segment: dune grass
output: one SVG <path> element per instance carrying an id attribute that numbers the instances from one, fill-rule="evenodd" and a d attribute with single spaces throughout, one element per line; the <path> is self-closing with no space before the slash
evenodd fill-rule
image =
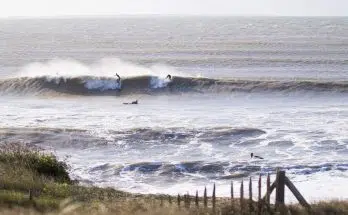
<path id="1" fill-rule="evenodd" d="M 235 200 L 232 206 L 229 199 L 218 198 L 215 212 L 211 207 L 205 208 L 201 205 L 197 208 L 192 200 L 190 207 L 185 207 L 183 202 L 178 207 L 176 198 L 165 195 L 148 195 L 132 194 L 116 190 L 112 188 L 103 188 L 82 186 L 69 178 L 68 171 L 68 167 L 64 162 L 58 161 L 54 155 L 45 153 L 35 148 L 27 147 L 17 144 L 1 144 L 0 155 L 0 214 L 74 214 L 78 215 L 87 214 L 94 214 L 145 215 L 170 214 L 175 215 L 198 214 L 219 214 L 223 215 L 232 214 L 241 214 L 239 201 Z M 332 214 L 348 214 L 348 202 L 344 201 L 333 201 L 329 202 L 320 202 L 316 204 L 312 204 L 312 211 L 310 213 L 303 208 L 297 205 L 293 205 L 287 206 L 284 210 L 287 214 L 317 214 L 321 215 Z M 258 207 L 255 202 L 254 208 Z"/>

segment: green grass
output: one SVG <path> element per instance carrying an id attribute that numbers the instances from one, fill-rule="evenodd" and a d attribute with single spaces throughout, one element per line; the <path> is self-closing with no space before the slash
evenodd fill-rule
<path id="1" fill-rule="evenodd" d="M 183 201 L 178 208 L 176 197 L 171 197 L 171 204 L 168 200 L 170 196 L 162 195 L 146 195 L 132 194 L 120 191 L 110 188 L 104 188 L 80 186 L 75 182 L 71 180 L 68 174 L 68 166 L 63 162 L 58 161 L 54 155 L 41 152 L 39 149 L 24 147 L 18 144 L 2 144 L 0 151 L 0 214 L 53 214 L 74 214 L 78 215 L 87 214 L 103 214 L 107 215 L 111 214 L 126 215 L 154 215 L 165 214 L 180 215 L 193 214 L 197 215 L 218 214 L 224 215 L 231 214 L 241 214 L 240 209 L 239 200 L 235 200 L 232 206 L 229 199 L 218 198 L 215 213 L 211 207 L 205 208 L 202 205 L 202 198 L 198 209 L 194 204 L 194 200 L 191 200 L 191 206 L 186 208 Z M 297 205 L 291 205 L 284 208 L 285 214 L 316 214 L 320 215 L 343 214 L 348 214 L 348 201 L 331 201 L 329 202 L 320 202 L 311 205 L 312 209 L 310 213 L 303 208 Z M 247 201 L 244 208 L 248 208 Z M 254 209 L 258 205 L 254 202 Z M 250 214 L 256 214 L 255 211 Z"/>

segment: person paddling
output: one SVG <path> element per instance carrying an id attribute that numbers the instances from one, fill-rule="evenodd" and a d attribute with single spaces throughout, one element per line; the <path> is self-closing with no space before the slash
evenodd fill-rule
<path id="1" fill-rule="evenodd" d="M 265 158 L 252 154 L 254 153 L 249 154 L 251 155 L 251 158 L 263 159 Z"/>
<path id="2" fill-rule="evenodd" d="M 128 102 L 126 103 L 122 103 L 127 105 L 130 104 L 138 104 L 138 100 L 134 100 L 136 101 L 133 101 L 129 103 Z"/>
<path id="3" fill-rule="evenodd" d="M 172 78 L 172 77 L 169 73 L 166 78 L 167 79 L 171 80 Z"/>

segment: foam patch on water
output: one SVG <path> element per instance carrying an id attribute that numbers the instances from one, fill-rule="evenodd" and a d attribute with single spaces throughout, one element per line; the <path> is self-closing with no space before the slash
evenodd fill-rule
<path id="1" fill-rule="evenodd" d="M 88 89 L 97 89 L 101 91 L 117 89 L 121 89 L 121 81 L 120 83 L 115 80 L 87 80 L 85 84 L 85 87 Z"/>
<path id="2" fill-rule="evenodd" d="M 167 87 L 168 83 L 170 83 L 170 80 L 169 79 L 165 79 L 157 77 L 151 77 L 150 83 L 150 87 L 154 89 Z"/>
<path id="3" fill-rule="evenodd" d="M 55 59 L 47 61 L 41 62 L 35 62 L 25 65 L 16 73 L 14 73 L 13 77 L 39 77 L 43 76 L 62 77 L 94 76 L 99 77 L 111 77 L 115 78 L 115 74 L 118 73 L 122 78 L 127 77 L 131 77 L 147 75 L 152 76 L 165 77 L 169 74 L 177 76 L 188 76 L 181 72 L 176 70 L 168 65 L 160 64 L 156 64 L 148 67 L 125 61 L 115 57 L 110 57 L 108 58 L 103 58 L 92 63 L 88 64 L 72 59 Z"/>

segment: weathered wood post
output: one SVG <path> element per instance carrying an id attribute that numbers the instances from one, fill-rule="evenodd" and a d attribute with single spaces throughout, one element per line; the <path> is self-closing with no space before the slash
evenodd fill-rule
<path id="1" fill-rule="evenodd" d="M 282 205 L 284 205 L 284 201 L 285 187 L 285 171 L 279 171 L 278 170 L 276 178 L 277 176 L 276 193 L 276 199 L 275 204 L 276 202 L 276 207 L 278 207 Z"/>
<path id="2" fill-rule="evenodd" d="M 178 207 L 180 207 L 181 199 L 179 194 L 178 193 L 177 200 Z"/>
<path id="3" fill-rule="evenodd" d="M 233 212 L 234 206 L 234 194 L 233 181 L 231 181 L 231 186 L 230 193 L 231 191 L 230 196 L 231 194 L 230 200 L 231 208 Z"/>
<path id="4" fill-rule="evenodd" d="M 241 213 L 243 213 L 243 209 L 244 209 L 243 205 L 244 193 L 243 180 L 241 181 L 240 194 L 240 201 Z"/>
<path id="5" fill-rule="evenodd" d="M 231 200 L 233 200 L 234 196 L 233 183 L 233 181 L 231 181 Z"/>
<path id="6" fill-rule="evenodd" d="M 214 182 L 212 197 L 212 203 L 213 211 L 215 211 L 216 201 L 216 192 L 215 194 L 216 190 L 216 187 Z"/>
<path id="7" fill-rule="evenodd" d="M 204 206 L 206 209 L 207 205 L 207 190 L 205 186 L 204 193 Z"/>
<path id="8" fill-rule="evenodd" d="M 270 186 L 271 188 L 270 181 L 270 175 L 268 172 L 267 177 L 267 183 L 266 181 L 267 185 L 267 189 L 266 198 L 266 202 L 269 206 L 270 204 L 270 195 L 271 191 Z"/>
<path id="9" fill-rule="evenodd" d="M 252 179 L 250 176 L 249 181 L 249 211 L 251 214 L 252 210 Z"/>
<path id="10" fill-rule="evenodd" d="M 259 175 L 258 186 L 258 210 L 257 214 L 260 215 L 261 215 L 262 211 L 261 213 L 262 208 L 261 193 L 261 174 Z"/>
<path id="11" fill-rule="evenodd" d="M 259 175 L 258 186 L 258 201 L 262 200 L 261 199 L 261 174 Z"/>
<path id="12" fill-rule="evenodd" d="M 198 190 L 196 190 L 195 203 L 196 207 L 199 207 L 199 201 Z"/>
<path id="13" fill-rule="evenodd" d="M 291 181 L 286 177 L 285 178 L 285 183 L 286 185 L 294 195 L 301 205 L 307 208 L 308 209 L 310 209 L 310 206 L 304 198 L 297 189 Z"/>

